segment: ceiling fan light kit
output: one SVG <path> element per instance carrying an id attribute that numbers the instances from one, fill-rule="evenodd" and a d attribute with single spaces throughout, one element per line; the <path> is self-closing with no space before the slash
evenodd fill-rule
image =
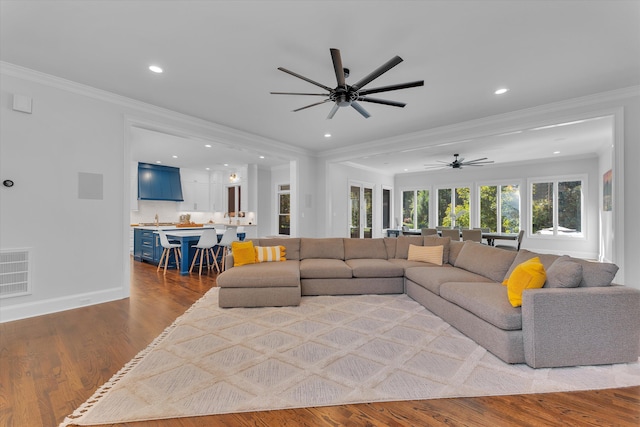
<path id="1" fill-rule="evenodd" d="M 452 162 L 438 161 L 439 164 L 424 165 L 427 167 L 424 169 L 445 169 L 443 168 L 461 169 L 467 166 L 482 166 L 486 164 L 490 164 L 495 162 L 489 160 L 485 157 L 467 161 L 465 162 L 463 157 L 459 159 L 459 154 L 454 154 L 454 161 Z"/>
<path id="2" fill-rule="evenodd" d="M 345 79 L 350 75 L 350 70 L 343 67 L 341 56 L 339 49 L 330 49 L 337 85 L 334 89 L 282 67 L 277 68 L 279 70 L 310 83 L 323 89 L 329 93 L 274 92 L 270 94 L 285 95 L 319 96 L 328 97 L 322 101 L 314 103 L 292 110 L 296 112 L 329 102 L 335 103 L 326 119 L 332 119 L 340 107 L 352 107 L 364 117 L 369 119 L 370 115 L 358 102 L 368 102 L 404 108 L 405 103 L 369 97 L 370 94 L 409 88 L 424 85 L 424 80 L 379 87 L 366 90 L 362 90 L 365 86 L 403 61 L 398 55 L 394 57 L 376 69 L 353 85 L 347 85 Z"/>

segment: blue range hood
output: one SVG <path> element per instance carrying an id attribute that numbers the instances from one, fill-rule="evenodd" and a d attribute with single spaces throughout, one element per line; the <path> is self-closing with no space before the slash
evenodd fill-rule
<path id="1" fill-rule="evenodd" d="M 145 163 L 138 163 L 138 200 L 153 200 L 174 201 L 179 202 L 184 201 L 181 184 L 180 173 L 179 168 Z"/>

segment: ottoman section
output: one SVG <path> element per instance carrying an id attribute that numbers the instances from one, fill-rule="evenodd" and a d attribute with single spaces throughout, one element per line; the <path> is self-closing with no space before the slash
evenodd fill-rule
<path id="1" fill-rule="evenodd" d="M 219 288 L 219 306 L 223 308 L 240 307 L 258 307 L 299 305 L 301 299 L 299 267 L 300 263 L 297 259 L 278 262 L 268 262 L 234 267 L 221 273 L 216 280 Z"/>

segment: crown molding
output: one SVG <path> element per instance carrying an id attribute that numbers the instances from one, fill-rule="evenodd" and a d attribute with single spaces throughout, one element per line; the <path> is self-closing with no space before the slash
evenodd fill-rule
<path id="1" fill-rule="evenodd" d="M 223 139 L 227 138 L 237 143 L 246 144 L 251 148 L 259 150 L 276 150 L 281 153 L 296 156 L 316 157 L 317 153 L 258 135 L 236 129 L 143 102 L 107 91 L 48 74 L 0 60 L 0 73 L 9 76 L 33 82 L 112 104 L 130 110 L 126 115 L 131 115 L 131 112 L 150 114 L 161 120 L 172 120 L 178 122 L 181 126 L 199 128 L 210 137 Z"/>
<path id="2" fill-rule="evenodd" d="M 575 98 L 553 103 L 467 121 L 377 140 L 342 148 L 327 150 L 317 155 L 327 161 L 344 161 L 367 154 L 372 155 L 390 153 L 390 146 L 395 151 L 415 148 L 417 142 L 422 146 L 443 143 L 451 143 L 472 138 L 482 137 L 539 125 L 544 121 L 551 123 L 558 120 L 557 115 L 550 119 L 546 115 L 561 113 L 570 114 L 575 110 L 590 108 L 597 108 L 602 112 L 602 105 L 640 96 L 640 86 L 634 86 Z M 589 113 L 583 112 L 578 116 L 583 116 Z M 578 117 L 573 113 L 570 117 Z"/>

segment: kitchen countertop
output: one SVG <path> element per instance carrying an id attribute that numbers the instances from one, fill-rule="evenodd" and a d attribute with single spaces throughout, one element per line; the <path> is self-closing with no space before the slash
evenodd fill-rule
<path id="1" fill-rule="evenodd" d="M 216 224 L 206 223 L 200 227 L 178 227 L 174 224 L 175 225 L 162 225 L 158 226 L 152 225 L 147 225 L 131 224 L 131 227 L 140 229 L 149 230 L 155 231 L 159 229 L 166 230 L 201 230 L 205 228 L 217 226 L 234 227 L 242 226 L 243 227 L 255 227 L 256 224 L 237 225 L 233 224 Z"/>

